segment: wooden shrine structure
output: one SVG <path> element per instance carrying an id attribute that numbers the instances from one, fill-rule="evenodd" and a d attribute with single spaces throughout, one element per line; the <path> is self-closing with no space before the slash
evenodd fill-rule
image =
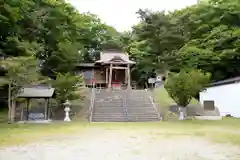
<path id="1" fill-rule="evenodd" d="M 100 58 L 100 60 L 98 60 L 93 63 L 84 63 L 77 65 L 77 69 L 75 73 L 83 75 L 85 82 L 86 86 L 92 86 L 94 85 L 98 87 L 109 88 L 123 88 L 124 85 L 127 88 L 131 88 L 131 66 L 135 64 L 135 62 L 130 60 L 128 55 L 122 52 L 112 50 L 106 51 L 105 51 L 101 53 Z"/>

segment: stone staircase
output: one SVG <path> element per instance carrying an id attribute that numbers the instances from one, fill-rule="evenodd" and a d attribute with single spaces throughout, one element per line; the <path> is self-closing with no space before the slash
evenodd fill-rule
<path id="1" fill-rule="evenodd" d="M 94 109 L 93 107 L 92 120 L 94 122 L 141 122 L 158 121 L 160 120 L 159 115 L 157 111 L 154 107 L 150 99 L 149 98 L 149 93 L 143 90 L 114 90 L 110 91 L 104 90 L 98 90 L 95 94 Z"/>

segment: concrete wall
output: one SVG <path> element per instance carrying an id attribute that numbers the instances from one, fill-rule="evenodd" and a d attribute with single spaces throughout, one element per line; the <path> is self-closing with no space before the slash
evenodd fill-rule
<path id="1" fill-rule="evenodd" d="M 203 101 L 206 100 L 212 100 L 215 102 L 215 106 L 218 107 L 220 114 L 220 115 L 224 116 L 227 114 L 231 114 L 232 116 L 240 118 L 240 83 L 232 83 L 234 84 L 230 84 L 212 87 L 208 88 L 204 91 L 200 92 L 200 101 L 202 105 L 203 103 Z"/>

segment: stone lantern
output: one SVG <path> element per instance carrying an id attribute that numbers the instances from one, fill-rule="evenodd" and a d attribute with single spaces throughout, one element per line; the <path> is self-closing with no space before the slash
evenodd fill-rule
<path id="1" fill-rule="evenodd" d="M 70 108 L 71 104 L 68 99 L 67 101 L 66 99 L 66 101 L 63 105 L 65 106 L 64 110 L 65 112 L 65 116 L 64 121 L 68 122 L 71 121 L 70 117 L 69 116 L 69 112 L 72 110 Z"/>

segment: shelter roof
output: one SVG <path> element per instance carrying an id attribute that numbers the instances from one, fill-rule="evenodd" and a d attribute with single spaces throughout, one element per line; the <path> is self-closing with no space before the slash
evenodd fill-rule
<path id="1" fill-rule="evenodd" d="M 55 89 L 48 86 L 28 86 L 30 87 L 26 87 L 22 88 L 18 96 L 16 97 L 23 98 L 51 98 L 53 96 Z"/>

